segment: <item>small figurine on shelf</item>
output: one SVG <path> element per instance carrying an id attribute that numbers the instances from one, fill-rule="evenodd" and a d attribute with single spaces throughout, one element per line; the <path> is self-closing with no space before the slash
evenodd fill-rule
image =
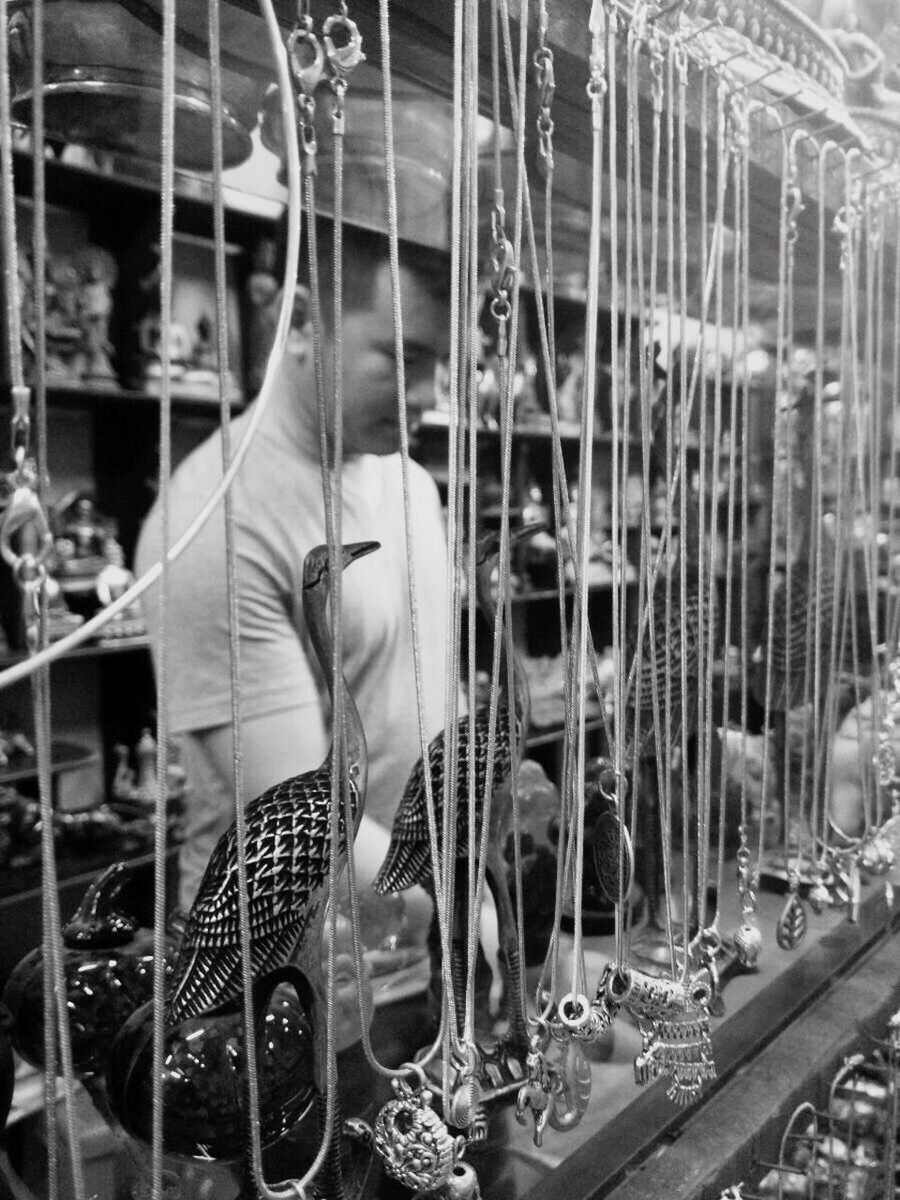
<path id="1" fill-rule="evenodd" d="M 124 553 L 117 539 L 110 534 L 103 545 L 106 562 L 96 577 L 95 590 L 100 604 L 105 607 L 121 597 L 134 582 L 134 574 L 124 566 Z M 100 636 L 101 641 L 142 636 L 146 631 L 146 625 L 140 603 L 136 601 L 105 623 Z"/>
<path id="2" fill-rule="evenodd" d="M 130 753 L 126 746 L 119 744 L 114 747 L 117 758 L 117 765 L 112 785 L 112 806 L 115 810 L 137 815 L 147 815 L 155 807 L 157 791 L 157 776 L 156 767 L 157 743 L 150 729 L 145 728 L 134 750 L 136 770 L 129 763 Z M 166 801 L 170 808 L 178 804 L 184 792 L 185 776 L 173 749 L 168 756 Z"/>
<path id="3" fill-rule="evenodd" d="M 179 383 L 179 392 L 188 395 L 194 395 L 217 399 L 219 395 L 219 358 L 216 346 L 212 318 L 206 313 L 202 313 L 196 322 L 195 335 L 192 352 L 184 373 Z M 227 369 L 225 375 L 225 397 L 230 401 L 240 398 L 240 390 L 231 370 Z"/>
<path id="4" fill-rule="evenodd" d="M 68 255 L 55 254 L 47 259 L 46 312 L 46 382 L 52 386 L 71 386 L 80 384 L 84 373 L 85 361 L 82 351 L 82 330 L 79 314 L 79 297 L 80 285 L 79 274 L 73 261 Z"/>
<path id="5" fill-rule="evenodd" d="M 145 315 L 138 324 L 138 335 L 140 348 L 139 363 L 139 377 L 135 382 L 144 390 L 153 394 L 159 394 L 163 372 L 162 333 L 161 318 L 159 312 L 152 312 Z M 184 377 L 193 349 L 193 344 L 189 331 L 183 324 L 173 321 L 169 326 L 168 376 L 171 382 L 180 383 Z"/>
<path id="6" fill-rule="evenodd" d="M 59 578 L 63 592 L 76 592 L 93 591 L 95 578 L 106 564 L 105 545 L 109 532 L 109 522 L 98 513 L 93 498 L 86 492 L 68 493 L 55 508 L 52 516 L 55 558 L 54 572 Z"/>
<path id="7" fill-rule="evenodd" d="M 255 394 L 261 386 L 268 356 L 273 343 L 277 318 L 277 302 L 279 294 L 279 286 L 276 274 L 277 248 L 273 238 L 261 238 L 254 249 L 252 270 L 247 280 L 246 293 L 249 307 L 247 381 L 251 393 Z"/>
<path id="8" fill-rule="evenodd" d="M 83 334 L 84 378 L 94 387 L 116 387 L 116 375 L 109 356 L 113 348 L 109 340 L 109 324 L 112 311 L 112 292 L 118 273 L 115 260 L 109 252 L 98 246 L 86 246 L 76 257 L 76 264 L 81 282 L 79 309 Z"/>
<path id="9" fill-rule="evenodd" d="M 14 731 L 0 730 L 0 767 L 9 766 L 10 758 L 17 755 L 21 758 L 33 759 L 35 754 L 34 747 L 28 738 L 20 731 Z"/>
<path id="10" fill-rule="evenodd" d="M 56 641 L 64 637 L 82 624 L 85 619 L 82 615 L 72 612 L 68 606 L 61 584 L 52 575 L 48 575 L 45 582 L 44 589 L 47 600 L 47 637 L 50 642 Z"/>

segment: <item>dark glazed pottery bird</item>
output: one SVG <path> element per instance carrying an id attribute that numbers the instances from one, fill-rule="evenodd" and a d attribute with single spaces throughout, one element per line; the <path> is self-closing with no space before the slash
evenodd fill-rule
<path id="1" fill-rule="evenodd" d="M 163 1057 L 163 1141 L 167 1152 L 202 1159 L 238 1160 L 243 1156 L 246 1138 L 246 1093 L 243 1013 L 233 1004 L 224 1011 L 186 1020 L 166 1029 Z M 314 1006 L 309 985 L 300 972 L 289 966 L 269 974 L 254 985 L 255 1039 L 258 1063 L 260 1136 L 264 1146 L 275 1142 L 301 1119 L 314 1099 L 313 1031 L 309 1015 Z M 149 1145 L 152 1138 L 153 1006 L 150 1002 L 135 1012 L 120 1030 L 110 1053 L 106 1082 L 110 1106 L 124 1130 Z"/>
<path id="2" fill-rule="evenodd" d="M 406 785 L 394 822 L 389 850 L 373 886 L 379 894 L 402 891 L 418 884 L 432 889 L 433 880 L 423 760 L 419 759 Z M 510 798 L 506 792 L 506 802 L 492 802 L 485 877 L 497 907 L 501 961 L 505 968 L 511 1043 L 526 1050 L 528 1042 L 524 1003 L 519 987 L 519 949 L 515 917 L 507 880 L 507 868 L 503 853 L 511 815 Z M 468 715 L 458 721 L 457 797 L 458 801 L 456 828 L 457 861 L 467 861 L 470 805 L 468 795 L 470 756 L 474 757 L 476 836 L 480 836 L 482 811 L 487 782 L 489 731 L 489 711 L 485 707 L 474 715 L 474 745 L 470 742 Z M 510 740 L 513 733 L 521 747 L 529 724 L 529 694 L 524 671 L 516 664 L 515 715 L 510 714 L 505 676 L 501 681 L 504 693 L 498 706 L 493 767 L 489 790 L 498 801 L 497 789 L 509 776 L 511 763 Z M 479 538 L 476 551 L 476 603 L 493 631 L 496 604 L 492 587 L 492 576 L 500 554 L 500 534 L 491 532 Z M 444 755 L 449 751 L 443 730 L 429 744 L 427 757 L 438 832 L 443 828 Z M 457 871 L 455 936 L 461 938 L 465 924 L 460 907 L 467 887 Z M 460 962 L 455 952 L 453 968 L 456 992 L 461 1000 L 464 985 L 465 955 Z M 518 541 L 546 528 L 538 522 L 516 532 L 510 540 Z"/>
<path id="3" fill-rule="evenodd" d="M 145 864 L 114 863 L 90 885 L 77 910 L 63 930 L 63 962 L 74 1071 L 84 1081 L 102 1077 L 113 1040 L 131 1014 L 151 998 L 153 983 L 153 933 L 147 925 L 153 918 L 149 912 L 139 918 L 140 896 L 153 893 L 147 885 Z M 13 1045 L 23 1058 L 41 1068 L 44 1064 L 43 949 L 37 948 L 24 957 L 12 972 L 2 998 L 11 1013 Z"/>
<path id="4" fill-rule="evenodd" d="M 246 807 L 246 856 L 252 971 L 254 979 L 285 964 L 303 945 L 308 951 L 311 977 L 318 976 L 322 925 L 329 881 L 332 776 L 330 751 L 320 767 L 274 785 Z M 167 1023 L 171 1025 L 238 1000 L 242 994 L 236 833 L 233 824 L 219 841 L 211 857 L 186 922 L 167 1005 Z M 332 677 L 332 644 L 325 613 L 329 589 L 328 551 L 324 544 L 308 552 L 303 569 L 303 610 L 313 647 L 330 690 Z M 345 683 L 345 746 L 354 837 L 363 812 L 368 761 L 365 736 L 355 703 Z M 379 547 L 377 542 L 361 542 L 342 547 L 342 568 Z M 340 854 L 343 863 L 347 835 L 342 804 L 340 814 Z"/>

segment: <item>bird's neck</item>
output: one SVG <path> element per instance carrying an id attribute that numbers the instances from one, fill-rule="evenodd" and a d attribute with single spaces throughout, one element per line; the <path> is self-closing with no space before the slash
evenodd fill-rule
<path id="1" fill-rule="evenodd" d="M 530 721 L 530 693 L 527 676 L 513 641 L 512 654 L 512 665 L 513 685 L 511 689 L 506 653 L 501 650 L 500 661 L 499 686 L 502 694 L 506 697 L 510 709 L 514 708 L 515 724 L 521 731 L 523 739 L 527 731 Z M 477 602 L 480 611 L 487 622 L 492 634 L 495 627 L 497 605 L 491 588 L 489 584 L 477 588 Z M 514 706 L 509 702 L 511 690 L 514 696 Z M 503 637 L 503 621 L 501 623 L 499 636 Z"/>
<path id="2" fill-rule="evenodd" d="M 327 592 L 324 586 L 310 593 L 304 593 L 304 608 L 312 645 L 325 679 L 334 715 L 335 703 L 332 655 L 334 645 L 326 615 Z M 344 743 L 347 771 L 356 777 L 356 795 L 360 797 L 365 795 L 367 775 L 367 747 L 363 725 L 353 696 L 341 672 L 341 690 L 343 699 Z M 362 812 L 362 805 L 356 802 L 355 820 L 357 825 Z M 333 743 L 324 762 L 331 763 Z M 351 799 L 355 796 L 352 788 Z"/>

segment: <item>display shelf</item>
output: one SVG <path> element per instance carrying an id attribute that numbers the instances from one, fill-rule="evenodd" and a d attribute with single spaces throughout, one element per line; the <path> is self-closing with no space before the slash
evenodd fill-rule
<path id="1" fill-rule="evenodd" d="M 520 1190 L 523 1200 L 688 1200 L 719 1195 L 718 1190 L 745 1177 L 755 1158 L 777 1158 L 778 1140 L 793 1107 L 803 1098 L 824 1099 L 821 1086 L 846 1055 L 866 1044 L 900 1002 L 900 914 L 886 900 L 884 885 L 876 882 L 866 889 L 856 924 L 843 911 L 832 909 L 811 917 L 808 938 L 795 952 L 779 950 L 771 936 L 784 898 L 763 890 L 759 900 L 759 918 L 767 938 L 759 970 L 735 975 L 724 987 L 725 1017 L 714 1022 L 712 1037 L 717 1077 L 693 1106 L 680 1110 L 665 1096 L 666 1080 L 636 1091 L 630 1057 L 641 1049 L 637 1030 L 620 1017 L 615 1026 L 616 1046 L 612 1061 L 593 1067 L 595 1090 L 590 1123 L 564 1134 L 548 1135 L 543 1151 L 524 1152 L 544 1174 L 538 1186 Z M 586 939 L 590 970 L 615 954 L 612 940 Z M 738 918 L 736 897 L 728 897 L 722 913 L 722 929 L 731 929 Z M 753 1062 L 752 1076 L 744 1069 Z"/>
<path id="2" fill-rule="evenodd" d="M 159 164 L 99 152 L 94 166 L 47 159 L 45 163 L 46 194 L 57 204 L 76 209 L 90 208 L 95 212 L 108 212 L 120 221 L 122 212 L 133 213 L 137 202 L 150 208 L 159 205 L 160 183 Z M 241 242 L 272 227 L 281 207 L 280 199 L 262 197 L 226 187 L 223 191 L 226 237 Z M 179 169 L 173 174 L 178 227 L 209 235 L 212 231 L 212 183 L 210 178 Z M 12 156 L 17 193 L 30 195 L 33 191 L 33 161 L 30 151 L 18 149 Z"/>
<path id="3" fill-rule="evenodd" d="M 76 743 L 60 740 L 53 740 L 51 748 L 50 774 L 54 776 L 73 769 L 82 767 L 99 761 L 99 753 Z M 35 778 L 38 772 L 35 758 L 17 753 L 9 755 L 9 760 L 6 766 L 0 768 L 0 786 L 13 784 Z"/>
<path id="4" fill-rule="evenodd" d="M 586 30 L 588 9 L 581 0 L 564 0 L 551 11 L 547 41 L 553 51 L 555 72 L 554 135 L 556 194 L 563 200 L 567 175 L 575 180 L 569 196 L 584 208 L 585 165 L 591 162 L 591 124 L 585 90 L 589 75 L 590 40 Z M 448 99 L 453 95 L 453 9 L 439 0 L 398 0 L 391 8 L 391 56 L 395 72 Z M 749 220 L 754 278 L 770 283 L 778 279 L 778 230 L 780 215 L 782 146 L 776 115 L 762 110 L 755 115 L 750 155 Z M 773 70 L 761 65 L 739 83 L 750 97 L 769 102 L 785 121 L 807 117 L 811 133 L 823 126 L 832 140 L 848 148 L 862 146 L 862 135 L 842 106 L 817 92 L 812 103 L 799 75 L 785 63 Z M 826 170 L 821 196 L 817 156 L 804 144 L 798 151 L 798 178 L 806 203 L 799 217 L 799 235 L 803 244 L 816 245 L 820 203 L 833 216 L 844 202 L 841 173 Z M 701 142 L 703 104 L 700 69 L 691 70 L 686 93 L 686 196 L 691 216 L 699 216 L 703 188 Z M 639 105 L 642 182 L 648 188 L 651 173 L 652 77 L 649 60 L 642 54 L 638 61 Z M 483 114 L 492 112 L 490 5 L 479 7 L 480 105 Z M 617 70 L 618 176 L 625 178 L 626 147 L 630 136 L 625 99 L 626 51 L 624 35 Z M 361 2 L 353 12 L 371 62 L 381 58 L 378 5 Z M 799 288 L 815 285 L 816 255 L 797 256 L 795 285 Z M 278 0 L 277 11 L 285 28 L 291 27 L 296 16 L 288 0 Z M 331 11 L 326 0 L 315 0 L 312 6 L 317 21 Z M 707 180 L 706 202 L 711 213 L 715 204 L 713 171 Z M 505 112 L 507 108 L 506 73 L 499 72 Z M 511 20 L 512 45 L 518 46 L 518 21 Z M 734 221 L 731 198 L 726 199 L 726 222 Z M 898 234 L 894 226 L 885 235 L 893 242 Z M 530 24 L 536 25 L 538 10 L 531 8 Z M 715 135 L 713 117 L 708 132 L 711 145 Z M 248 11 L 252 0 L 235 0 Z M 673 5 L 676 21 L 683 5 Z M 705 111 L 714 114 L 714 99 Z M 829 233 L 829 240 L 837 246 L 836 235 Z M 872 165 L 863 158 L 862 171 Z"/>
<path id="5" fill-rule="evenodd" d="M 121 405 L 160 406 L 161 396 L 144 390 L 117 387 L 64 386 L 52 385 L 47 388 L 47 403 L 75 407 L 92 407 L 110 404 Z M 206 395 L 181 393 L 176 385 L 171 396 L 172 407 L 176 410 L 206 413 L 218 419 L 220 405 L 218 397 Z M 228 403 L 232 411 L 239 411 L 244 405 L 244 399 L 235 399 Z"/>
<path id="6" fill-rule="evenodd" d="M 513 441 L 552 441 L 553 434 L 548 417 L 547 422 L 524 423 L 513 427 Z M 444 433 L 448 432 L 449 418 L 443 411 L 434 410 L 423 414 L 413 434 L 414 437 L 420 438 L 429 434 Z M 560 441 L 564 443 L 578 443 L 581 439 L 581 429 L 578 421 L 559 421 Z M 501 432 L 498 427 L 480 426 L 477 432 L 479 440 L 492 441 L 499 441 Z M 593 444 L 611 447 L 616 439 L 611 431 L 596 431 L 593 436 Z M 627 444 L 633 448 L 640 448 L 642 444 L 640 436 L 630 436 Z M 624 444 L 624 439 L 619 437 L 619 445 Z"/>
<path id="7" fill-rule="evenodd" d="M 563 739 L 565 732 L 564 727 L 562 725 L 538 730 L 527 736 L 525 744 L 528 749 L 555 744 Z M 601 717 L 585 720 L 585 733 L 593 733 L 603 729 L 603 721 Z"/>
<path id="8" fill-rule="evenodd" d="M 149 638 L 145 635 L 125 637 L 103 641 L 90 641 L 75 648 L 53 662 L 64 662 L 72 659 L 95 658 L 113 655 L 147 651 L 150 645 Z M 0 656 L 0 670 L 25 660 L 29 655 L 23 653 L 9 652 Z"/>
<path id="9" fill-rule="evenodd" d="M 512 594 L 511 603 L 515 605 L 555 601 L 558 597 L 559 593 L 556 588 L 529 588 Z M 587 590 L 589 594 L 596 593 L 600 594 L 611 592 L 613 586 L 611 578 L 602 582 L 588 583 Z M 568 600 L 575 596 L 574 586 L 567 586 L 563 592 Z M 626 586 L 630 587 L 638 582 L 629 578 L 626 582 Z M 468 607 L 468 598 L 463 598 L 462 603 L 463 608 Z"/>

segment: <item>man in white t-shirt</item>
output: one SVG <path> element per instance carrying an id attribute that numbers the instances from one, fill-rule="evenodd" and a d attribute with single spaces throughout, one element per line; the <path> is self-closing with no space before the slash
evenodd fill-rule
<path id="1" fill-rule="evenodd" d="M 343 393 L 343 542 L 377 539 L 382 549 L 355 563 L 342 578 L 344 673 L 365 727 L 369 756 L 366 812 L 355 844 L 357 876 L 363 888 L 374 877 L 386 853 L 393 814 L 420 750 L 407 575 L 391 286 L 385 239 L 346 227 L 344 248 Z M 305 629 L 301 601 L 302 566 L 308 550 L 326 541 L 310 315 L 299 302 L 287 352 L 279 365 L 272 400 L 232 489 L 240 640 L 240 706 L 245 802 L 285 778 L 318 766 L 328 753 L 331 735 L 327 688 Z M 224 518 L 219 511 L 171 571 L 167 632 L 169 729 L 178 738 L 187 779 L 184 840 L 180 855 L 180 904 L 189 908 L 215 842 L 233 820 L 231 707 Z M 410 464 L 410 510 L 418 605 L 425 730 L 429 740 L 443 725 L 446 596 L 445 539 L 439 497 L 432 478 L 415 463 Z M 435 360 L 446 348 L 448 282 L 442 259 L 430 251 L 404 245 L 400 267 L 408 406 L 431 406 Z M 191 454 L 172 475 L 169 504 L 171 537 L 176 539 L 208 497 L 223 473 L 221 435 L 217 433 Z M 319 230 L 324 364 L 331 371 L 330 227 Z M 136 565 L 141 573 L 160 557 L 160 503 L 156 503 L 141 532 Z M 407 912 L 420 930 L 430 915 L 430 900 L 420 891 L 406 894 Z M 144 603 L 152 645 L 158 655 L 159 613 L 155 592 Z M 232 449 L 237 445 L 250 418 L 246 411 L 231 424 Z"/>

